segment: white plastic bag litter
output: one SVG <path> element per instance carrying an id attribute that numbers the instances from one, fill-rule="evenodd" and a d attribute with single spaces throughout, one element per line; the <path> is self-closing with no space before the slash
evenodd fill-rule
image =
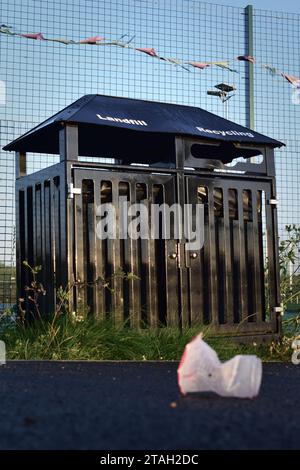
<path id="1" fill-rule="evenodd" d="M 222 396 L 245 398 L 252 398 L 258 395 L 261 383 L 262 375 L 262 365 L 261 360 L 254 355 L 237 355 L 225 363 L 221 363 L 216 353 L 202 338 L 202 332 L 186 345 L 178 370 L 178 382 L 180 390 L 184 395 L 190 392 L 214 392 Z"/>

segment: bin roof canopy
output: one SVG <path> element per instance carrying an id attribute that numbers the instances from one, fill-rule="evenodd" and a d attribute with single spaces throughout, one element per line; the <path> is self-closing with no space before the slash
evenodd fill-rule
<path id="1" fill-rule="evenodd" d="M 152 158 L 169 161 L 170 157 L 170 147 L 174 148 L 174 135 L 187 136 L 200 143 L 207 143 L 205 157 L 229 161 L 239 156 L 241 151 L 237 151 L 235 143 L 250 147 L 248 151 L 243 151 L 243 156 L 247 157 L 259 154 L 256 147 L 260 146 L 279 147 L 285 144 L 218 116 L 200 108 L 181 105 L 93 94 L 84 96 L 4 147 L 4 150 L 11 150 L 23 152 L 34 152 L 52 154 L 59 154 L 59 130 L 63 127 L 63 123 L 76 123 L 78 127 L 79 155 L 118 158 L 124 157 L 124 160 L 146 162 Z M 215 145 L 210 149 L 209 143 L 215 143 L 220 145 Z"/>

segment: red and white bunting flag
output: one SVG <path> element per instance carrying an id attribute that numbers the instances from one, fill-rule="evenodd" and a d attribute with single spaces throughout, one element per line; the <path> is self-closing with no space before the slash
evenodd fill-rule
<path id="1" fill-rule="evenodd" d="M 41 32 L 39 33 L 32 33 L 20 34 L 20 36 L 25 38 L 37 40 L 46 40 L 46 39 Z"/>
<path id="2" fill-rule="evenodd" d="M 100 36 L 95 36 L 93 37 L 92 37 L 85 39 L 79 41 L 80 44 L 97 44 L 97 43 L 102 41 L 106 38 L 104 38 Z"/>
<path id="3" fill-rule="evenodd" d="M 135 48 L 135 50 L 146 53 L 147 54 L 153 57 L 159 57 L 156 52 L 154 48 Z"/>
<path id="4" fill-rule="evenodd" d="M 298 88 L 300 88 L 300 78 L 299 78 L 295 76 L 290 75 L 283 73 L 280 74 L 291 84 L 295 87 Z"/>
<path id="5" fill-rule="evenodd" d="M 190 65 L 191 65 L 196 68 L 203 69 L 204 69 L 211 66 L 211 64 L 210 63 L 194 62 L 188 61 L 190 62 L 186 62 Z"/>

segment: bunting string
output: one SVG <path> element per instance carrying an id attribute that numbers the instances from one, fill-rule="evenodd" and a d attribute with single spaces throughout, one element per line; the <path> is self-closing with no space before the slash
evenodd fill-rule
<path id="1" fill-rule="evenodd" d="M 18 33 L 13 31 L 11 26 L 0 24 L 0 34 L 17 37 L 24 38 L 28 40 L 57 42 L 67 46 L 70 45 L 80 45 L 113 46 L 130 49 L 147 55 L 154 59 L 162 60 L 176 66 L 178 66 L 191 73 L 191 68 L 200 70 L 201 71 L 213 66 L 221 68 L 233 73 L 240 73 L 230 65 L 232 61 L 228 60 L 214 61 L 205 62 L 188 60 L 182 60 L 175 58 L 161 57 L 153 47 L 135 47 L 131 44 L 135 36 L 130 37 L 126 34 L 122 35 L 119 39 L 108 41 L 103 37 L 98 35 L 87 38 L 81 39 L 77 41 L 66 38 L 46 38 L 43 33 Z M 279 76 L 295 88 L 300 89 L 300 78 L 296 76 L 288 74 L 268 64 L 258 64 L 255 58 L 249 55 L 238 55 L 233 60 L 252 63 L 250 64 L 260 65 L 266 72 L 272 76 Z"/>

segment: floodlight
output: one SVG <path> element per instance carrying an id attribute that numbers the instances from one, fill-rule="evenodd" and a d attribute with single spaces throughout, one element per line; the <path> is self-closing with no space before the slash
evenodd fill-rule
<path id="1" fill-rule="evenodd" d="M 207 93 L 207 95 L 215 96 L 220 97 L 222 97 L 223 94 L 222 91 L 210 90 L 208 90 Z"/>
<path id="2" fill-rule="evenodd" d="M 226 93 L 231 92 L 236 90 L 236 87 L 234 85 L 230 85 L 225 83 L 221 83 L 217 85 L 215 85 L 215 89 L 216 88 Z"/>

